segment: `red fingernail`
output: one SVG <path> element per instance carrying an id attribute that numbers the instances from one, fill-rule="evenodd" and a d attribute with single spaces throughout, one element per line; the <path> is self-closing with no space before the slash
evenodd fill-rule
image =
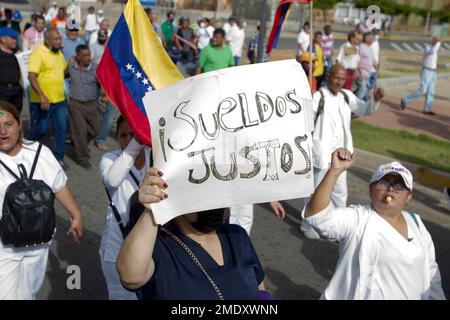
<path id="1" fill-rule="evenodd" d="M 163 176 L 163 173 L 160 171 L 159 170 L 157 174 L 161 177 Z"/>
<path id="2" fill-rule="evenodd" d="M 168 184 L 165 182 L 164 181 L 163 187 L 166 188 L 168 187 Z"/>

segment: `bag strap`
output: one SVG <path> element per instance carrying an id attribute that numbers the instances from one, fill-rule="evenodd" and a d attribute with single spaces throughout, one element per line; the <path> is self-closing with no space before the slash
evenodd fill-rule
<path id="1" fill-rule="evenodd" d="M 15 172 L 11 170 L 4 162 L 0 160 L 0 164 L 16 179 L 19 180 L 21 179 L 14 173 Z"/>
<path id="2" fill-rule="evenodd" d="M 314 122 L 314 126 L 316 126 L 317 121 L 320 114 L 323 113 L 324 109 L 324 97 L 323 93 L 321 89 L 319 89 L 318 92 L 319 92 L 321 97 L 320 98 L 318 108 Z"/>
<path id="3" fill-rule="evenodd" d="M 206 277 L 216 292 L 220 300 L 224 300 L 224 298 L 221 292 L 215 283 L 212 279 L 208 274 L 199 261 L 193 253 L 185 243 L 179 238 L 167 229 L 165 227 L 161 227 L 161 230 L 167 234 L 174 240 L 183 248 Z"/>
<path id="4" fill-rule="evenodd" d="M 42 144 L 40 142 L 34 159 L 34 160 L 30 173 L 29 179 L 32 179 L 34 174 L 38 159 L 42 148 Z"/>
<path id="5" fill-rule="evenodd" d="M 121 231 L 123 237 L 125 240 L 126 234 L 126 230 L 125 226 L 124 226 L 120 215 L 115 205 L 112 200 L 112 198 L 107 188 L 105 188 L 108 198 L 109 202 L 109 206 L 110 206 Z"/>

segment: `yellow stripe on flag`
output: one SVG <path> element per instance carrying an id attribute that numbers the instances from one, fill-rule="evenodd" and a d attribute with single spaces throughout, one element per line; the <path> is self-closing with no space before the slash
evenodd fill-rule
<path id="1" fill-rule="evenodd" d="M 129 0 L 124 11 L 124 17 L 127 23 L 132 41 L 133 53 L 151 82 L 156 89 L 164 88 L 184 78 L 172 61 L 163 47 L 154 30 L 148 17 L 139 0 Z"/>

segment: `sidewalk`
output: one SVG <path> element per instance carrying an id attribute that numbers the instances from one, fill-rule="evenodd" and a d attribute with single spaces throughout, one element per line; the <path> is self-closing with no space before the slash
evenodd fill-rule
<path id="1" fill-rule="evenodd" d="M 442 78 L 437 80 L 435 99 L 433 103 L 433 111 L 437 114 L 434 116 L 425 115 L 422 113 L 424 97 L 409 104 L 405 111 L 401 111 L 400 106 L 400 101 L 401 97 L 409 94 L 417 89 L 419 85 L 418 79 L 413 83 L 402 85 L 391 85 L 385 88 L 386 96 L 383 100 L 379 109 L 375 114 L 365 117 L 360 117 L 359 120 L 372 125 L 385 128 L 397 130 L 402 130 L 417 134 L 424 134 L 429 135 L 435 138 L 450 141 L 450 90 L 448 90 L 450 83 L 450 77 Z M 414 176 L 415 181 L 432 188 L 440 190 L 446 186 L 450 186 L 450 174 L 445 172 L 409 163 L 404 164 L 411 169 Z M 388 157 L 383 156 L 364 151 L 365 154 L 371 154 L 365 157 L 361 163 L 370 163 L 374 161 L 378 163 L 389 161 Z"/>
<path id="2" fill-rule="evenodd" d="M 404 112 L 400 110 L 400 101 L 401 97 L 408 95 L 419 88 L 419 77 L 417 74 L 417 80 L 407 84 L 401 84 L 397 85 L 390 83 L 390 86 L 384 88 L 386 92 L 386 96 L 382 101 L 380 109 L 374 114 L 368 117 L 361 117 L 360 120 L 373 125 L 389 129 L 402 130 L 418 134 L 426 134 L 439 139 L 450 141 L 450 90 L 447 89 L 450 87 L 450 77 L 442 78 L 437 80 L 435 97 L 432 110 L 437 114 L 434 116 L 425 115 L 422 113 L 424 98 L 421 98 L 411 103 Z"/>

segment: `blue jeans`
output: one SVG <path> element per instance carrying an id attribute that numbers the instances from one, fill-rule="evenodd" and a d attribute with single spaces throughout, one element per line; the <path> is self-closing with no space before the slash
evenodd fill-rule
<path id="1" fill-rule="evenodd" d="M 109 101 L 106 106 L 106 110 L 104 115 L 103 116 L 100 127 L 100 130 L 98 134 L 95 139 L 95 142 L 98 144 L 105 143 L 106 140 L 108 135 L 113 121 L 118 112 L 118 111 Z"/>
<path id="2" fill-rule="evenodd" d="M 423 69 L 421 73 L 420 80 L 420 85 L 418 90 L 403 98 L 404 102 L 407 104 L 412 101 L 419 98 L 425 94 L 424 112 L 430 112 L 432 108 L 432 103 L 434 98 L 436 79 L 436 71 L 431 70 L 427 69 Z"/>
<path id="3" fill-rule="evenodd" d="M 361 79 L 359 76 L 356 80 L 356 82 L 357 88 L 355 94 L 358 98 L 366 102 L 369 98 L 368 97 L 370 91 L 375 87 L 377 80 L 377 74 L 376 72 L 372 72 L 368 78 Z"/>
<path id="4" fill-rule="evenodd" d="M 49 110 L 42 110 L 39 103 L 30 103 L 30 109 L 31 131 L 26 139 L 36 141 L 43 137 L 48 131 L 51 121 L 53 121 L 54 133 L 54 153 L 57 160 L 61 162 L 64 158 L 65 146 L 65 137 L 67 130 L 68 108 L 65 100 L 55 104 L 50 104 Z"/>
<path id="5" fill-rule="evenodd" d="M 239 66 L 240 64 L 240 58 L 242 57 L 238 56 L 234 56 L 234 60 L 235 66 Z"/>
<path id="6" fill-rule="evenodd" d="M 331 55 L 330 57 L 326 57 L 325 59 L 326 63 L 324 75 L 327 75 L 329 72 L 333 64 L 333 60 Z"/>

